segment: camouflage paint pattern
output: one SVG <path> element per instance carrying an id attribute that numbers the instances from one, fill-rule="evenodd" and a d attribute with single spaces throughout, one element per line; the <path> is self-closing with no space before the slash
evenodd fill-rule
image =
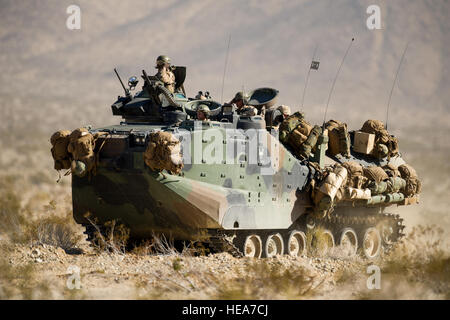
<path id="1" fill-rule="evenodd" d="M 261 132 L 267 140 L 267 147 L 263 150 L 270 159 L 270 163 L 262 164 L 248 159 L 249 148 L 253 140 L 246 138 L 241 134 L 227 136 L 225 129 L 219 126 L 195 127 L 181 131 L 175 128 L 162 128 L 171 131 L 183 142 L 190 139 L 191 143 L 184 144 L 183 156 L 185 160 L 185 167 L 179 176 L 151 171 L 144 163 L 143 158 L 144 146 L 132 146 L 132 135 L 150 132 L 159 126 L 135 125 L 133 126 L 116 126 L 100 129 L 116 133 L 107 137 L 100 154 L 100 159 L 96 175 L 82 178 L 73 175 L 72 182 L 74 218 L 79 223 L 86 224 L 85 214 L 89 212 L 101 222 L 117 219 L 129 227 L 133 236 L 140 237 L 152 236 L 152 232 L 163 233 L 178 239 L 196 239 L 204 235 L 206 229 L 287 229 L 305 210 L 301 197 L 297 198 L 296 193 L 307 185 L 309 173 L 308 167 L 302 164 L 274 137 L 267 131 Z M 194 159 L 217 149 L 211 148 L 215 136 L 224 137 L 220 144 L 224 155 L 217 163 L 210 163 L 202 159 Z M 274 168 L 270 174 L 262 174 L 270 167 Z M 195 161 L 187 161 L 190 156 Z"/>

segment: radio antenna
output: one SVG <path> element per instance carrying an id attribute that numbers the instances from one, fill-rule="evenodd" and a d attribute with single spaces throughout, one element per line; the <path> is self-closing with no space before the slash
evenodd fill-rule
<path id="1" fill-rule="evenodd" d="M 311 69 L 313 69 L 311 64 L 308 70 L 306 79 L 305 84 L 305 85 L 302 96 L 301 104 L 301 108 L 303 111 L 304 103 L 304 99 L 308 82 L 309 77 Z M 313 64 L 315 57 L 317 51 L 318 45 L 315 46 L 317 47 L 315 47 L 312 59 L 313 63 L 312 61 Z"/>
<path id="2" fill-rule="evenodd" d="M 385 129 L 387 130 L 388 128 L 388 121 L 390 105 L 391 100 L 393 92 L 397 78 L 405 55 L 408 47 L 409 45 L 409 41 L 406 45 L 400 60 L 399 65 L 397 69 L 390 93 L 387 106 L 386 115 Z"/>
<path id="3" fill-rule="evenodd" d="M 333 82 L 329 95 L 327 103 L 323 121 L 323 128 L 325 125 L 326 115 L 333 90 L 340 71 L 347 55 L 351 47 L 354 40 L 354 38 L 352 38 L 350 43 L 347 49 L 339 67 Z"/>
<path id="4" fill-rule="evenodd" d="M 230 47 L 231 39 L 231 33 L 229 36 L 227 50 L 226 55 L 224 68 L 223 75 L 222 83 L 221 94 L 221 103 L 223 103 L 223 98 L 224 84 L 226 72 L 228 60 L 229 51 Z"/>

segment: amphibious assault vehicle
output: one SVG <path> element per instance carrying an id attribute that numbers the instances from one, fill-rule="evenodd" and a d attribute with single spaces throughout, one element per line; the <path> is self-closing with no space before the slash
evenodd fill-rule
<path id="1" fill-rule="evenodd" d="M 379 158 L 353 150 L 356 131 L 349 131 L 348 136 L 351 146 L 347 155 L 337 154 L 330 156 L 327 152 L 329 138 L 325 130 L 320 130 L 312 150 L 301 157 L 291 145 L 279 141 L 278 134 L 281 113 L 273 108 L 279 91 L 269 88 L 256 89 L 252 92 L 250 102 L 258 108 L 266 106 L 265 116 L 241 116 L 234 105 L 224 105 L 211 99 L 201 100 L 186 98 L 183 87 L 186 71 L 185 67 L 175 67 L 176 89 L 173 94 L 157 79 L 143 72 L 144 83 L 142 90 L 133 95 L 123 86 L 126 94 L 112 104 L 112 114 L 124 118 L 119 124 L 106 127 L 85 129 L 78 137 L 90 135 L 94 160 L 89 163 L 70 154 L 77 146 L 69 147 L 75 140 L 68 141 L 72 175 L 73 216 L 76 222 L 85 226 L 88 239 L 92 240 L 95 229 L 86 217 L 87 212 L 100 225 L 112 220 L 121 221 L 129 230 L 133 239 L 144 239 L 160 233 L 173 240 L 201 241 L 214 251 L 227 251 L 236 256 L 269 257 L 279 254 L 301 255 L 324 244 L 326 249 L 336 246 L 346 247 L 349 254 L 361 253 L 368 258 L 375 258 L 384 250 L 389 250 L 403 235 L 404 226 L 400 217 L 391 213 L 390 208 L 394 205 L 404 205 L 417 203 L 417 195 L 407 197 L 400 189 L 356 196 L 327 197 L 329 206 L 317 210 L 323 202 L 315 201 L 314 195 L 323 190 L 323 183 L 336 167 L 349 162 L 360 164 L 362 168 L 388 165 L 397 167 L 405 163 L 399 153 L 393 156 Z M 196 108 L 201 104 L 208 105 L 210 112 L 208 121 L 196 121 Z M 344 184 L 335 179 L 331 183 L 332 193 L 339 189 L 344 193 Z M 132 90 L 137 84 L 137 77 L 131 77 L 128 84 Z"/>

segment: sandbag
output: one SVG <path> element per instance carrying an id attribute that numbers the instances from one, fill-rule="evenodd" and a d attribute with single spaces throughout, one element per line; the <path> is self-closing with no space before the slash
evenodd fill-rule
<path id="1" fill-rule="evenodd" d="M 56 170 L 69 169 L 71 166 L 71 158 L 69 153 L 67 149 L 69 142 L 70 131 L 66 130 L 61 130 L 54 133 L 51 137 L 50 141 L 52 145 L 51 151 L 54 161 L 54 167 Z"/>
<path id="2" fill-rule="evenodd" d="M 364 176 L 371 180 L 375 181 L 377 183 L 388 179 L 389 178 L 385 171 L 380 167 L 376 166 L 370 166 L 363 169 Z"/>
<path id="3" fill-rule="evenodd" d="M 144 153 L 144 160 L 146 164 L 150 169 L 158 171 L 166 170 L 172 174 L 179 174 L 183 168 L 183 164 L 181 152 L 181 145 L 179 140 L 174 135 L 169 132 L 158 131 L 149 135 L 149 142 Z"/>

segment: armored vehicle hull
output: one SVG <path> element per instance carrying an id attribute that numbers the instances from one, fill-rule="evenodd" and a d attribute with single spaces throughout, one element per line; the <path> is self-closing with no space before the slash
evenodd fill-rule
<path id="1" fill-rule="evenodd" d="M 388 134 L 379 122 L 370 120 L 365 123 L 358 136 L 376 138 L 376 151 L 363 153 L 354 151 L 355 133 L 348 134 L 346 124 L 332 120 L 322 127 L 309 125 L 298 112 L 283 121 L 279 127 L 272 127 L 272 121 L 264 121 L 273 116 L 270 105 L 266 104 L 266 118 L 240 115 L 233 105 L 222 105 L 216 101 L 188 99 L 177 89 L 182 88 L 186 69 L 179 68 L 176 93 L 170 92 L 161 82 L 142 71 L 145 84 L 142 91 L 133 97 L 125 88 L 126 97 L 120 97 L 112 106 L 112 112 L 126 120 L 117 125 L 95 129 L 80 128 L 72 132 L 63 130 L 56 132 L 51 139 L 55 170 L 70 169 L 72 176 L 73 215 L 76 222 L 85 226 L 88 240 L 93 240 L 95 231 L 113 220 L 126 225 L 133 239 L 144 239 L 160 234 L 173 240 L 203 241 L 214 251 L 227 251 L 236 256 L 269 257 L 279 254 L 300 255 L 341 245 L 351 255 L 359 251 L 368 258 L 375 258 L 384 250 L 389 250 L 403 235 L 403 226 L 401 217 L 386 212 L 393 205 L 405 205 L 417 203 L 420 184 L 413 168 L 406 165 L 398 152 L 397 140 Z M 195 120 L 199 105 L 207 105 L 210 119 L 206 121 Z M 133 76 L 129 81 L 130 89 L 138 82 Z M 276 89 L 265 90 L 277 94 Z"/>

